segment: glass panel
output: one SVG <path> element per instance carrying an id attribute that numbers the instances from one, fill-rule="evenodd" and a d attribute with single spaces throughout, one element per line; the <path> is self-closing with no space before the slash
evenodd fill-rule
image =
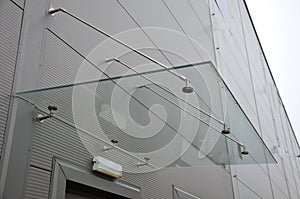
<path id="1" fill-rule="evenodd" d="M 120 67 L 127 67 L 128 73 L 121 76 L 109 76 L 108 72 L 101 73 L 102 77 L 96 81 L 86 82 L 18 93 L 17 96 L 35 105 L 44 115 L 48 113 L 47 106 L 52 105 L 57 106 L 58 110 L 54 112 L 55 117 L 77 128 L 79 137 L 87 149 L 93 156 L 100 155 L 86 138 L 92 136 L 109 144 L 103 151 L 114 150 L 121 150 L 131 156 L 139 158 L 143 162 L 139 162 L 136 169 L 149 167 L 149 171 L 170 166 L 201 166 L 211 164 L 225 165 L 232 164 L 252 164 L 270 162 L 276 162 L 243 112 L 210 62 L 185 65 L 167 69 L 162 69 L 146 66 L 137 69 L 120 62 Z M 193 93 L 185 93 L 183 87 L 193 87 Z M 224 128 L 230 128 L 230 135 L 220 134 Z M 228 153 L 227 146 L 234 146 L 235 151 Z M 241 155 L 245 148 L 249 151 L 250 155 Z M 119 142 L 115 146 L 111 143 L 112 139 Z M 190 83 L 184 81 L 182 76 L 187 77 Z"/>
<path id="2" fill-rule="evenodd" d="M 240 107 L 233 98 L 231 94 L 225 91 L 226 98 L 225 99 L 226 103 L 225 108 L 226 109 L 225 122 L 231 133 L 230 137 L 237 141 L 240 144 L 234 143 L 229 143 L 234 145 L 232 152 L 230 149 L 230 160 L 231 164 L 250 164 L 254 162 L 259 163 L 264 163 L 266 162 L 271 163 L 275 161 L 274 158 L 258 134 L 253 126 L 245 115 Z M 241 151 L 245 150 L 249 152 L 249 155 L 242 155 Z"/>

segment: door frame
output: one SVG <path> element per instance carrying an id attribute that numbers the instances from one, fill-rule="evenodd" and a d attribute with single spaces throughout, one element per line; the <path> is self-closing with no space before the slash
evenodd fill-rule
<path id="1" fill-rule="evenodd" d="M 66 190 L 66 184 L 68 180 L 71 181 L 88 186 L 101 190 L 109 192 L 125 197 L 136 199 L 140 199 L 141 195 L 140 188 L 136 186 L 132 185 L 121 180 L 108 180 L 95 175 L 89 170 L 80 167 L 70 163 L 54 158 L 53 161 L 53 167 L 51 180 L 50 199 L 64 199 Z"/>

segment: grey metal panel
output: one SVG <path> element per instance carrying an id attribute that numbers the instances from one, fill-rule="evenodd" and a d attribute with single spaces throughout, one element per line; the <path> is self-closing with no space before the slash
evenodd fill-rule
<path id="1" fill-rule="evenodd" d="M 148 27 L 167 28 L 173 30 L 181 31 L 180 28 L 176 22 L 172 17 L 167 7 L 166 7 L 162 1 L 158 0 L 150 1 L 152 2 L 146 1 L 137 1 L 139 0 L 131 1 L 127 1 L 121 0 L 122 5 L 124 5 L 124 7 L 133 17 L 141 27 Z"/>
<path id="2" fill-rule="evenodd" d="M 238 178 L 249 186 L 254 191 L 263 198 L 270 198 L 271 194 L 271 190 L 269 184 L 269 178 L 267 173 L 265 170 L 266 165 L 262 165 L 256 164 L 258 165 L 248 165 L 238 166 L 240 165 L 235 166 L 236 172 L 236 174 Z"/>
<path id="3" fill-rule="evenodd" d="M 146 34 L 148 35 L 158 48 L 162 49 L 166 49 L 179 54 L 187 59 L 191 62 L 203 61 L 208 56 L 203 56 L 203 53 L 197 53 L 190 41 L 184 34 L 184 28 L 180 26 L 177 20 L 178 16 L 178 12 L 176 15 L 172 15 L 173 11 L 169 9 L 163 1 L 156 0 L 151 2 L 147 1 L 119 1 L 122 6 L 126 10 L 139 26 L 143 28 Z M 180 65 L 186 63 L 181 60 L 175 59 L 171 57 L 166 56 L 170 62 L 170 64 L 176 65 Z M 189 11 L 193 10 L 189 7 L 189 9 L 182 11 L 181 15 L 182 14 Z M 169 31 L 169 33 L 165 35 L 165 31 Z M 183 36 L 178 38 L 179 34 Z M 212 41 L 209 49 L 211 49 Z M 189 3 L 183 2 L 187 5 Z M 174 34 L 170 33 L 174 32 Z"/>
<path id="4" fill-rule="evenodd" d="M 36 124 L 35 133 L 33 140 L 32 149 L 31 163 L 42 168 L 46 169 L 51 170 L 52 158 L 57 157 L 61 159 L 66 159 L 75 162 L 80 165 L 87 166 L 91 165 L 91 160 L 92 156 L 88 153 L 80 141 L 80 140 L 75 129 L 69 126 L 52 119 L 51 121 L 48 121 L 42 124 Z"/>
<path id="5" fill-rule="evenodd" d="M 25 198 L 29 199 L 48 198 L 50 186 L 51 172 L 31 166 L 29 169 L 28 179 L 27 182 L 27 188 L 25 194 Z"/>
<path id="6" fill-rule="evenodd" d="M 218 166 L 209 166 L 207 167 L 181 168 L 165 168 L 156 172 L 147 173 L 143 174 L 125 174 L 124 179 L 132 183 L 135 183 L 142 187 L 142 198 L 148 199 L 159 198 L 165 198 L 172 199 L 172 185 L 177 186 L 192 194 L 204 199 L 233 199 L 233 192 L 231 182 L 231 175 L 225 171 L 222 167 Z"/>
<path id="7" fill-rule="evenodd" d="M 289 199 L 288 193 L 286 192 L 284 192 L 280 189 L 283 187 L 278 187 L 277 185 L 273 183 L 274 198 L 277 199 Z"/>
<path id="8" fill-rule="evenodd" d="M 34 112 L 32 105 L 17 98 L 15 98 L 13 102 L 12 109 L 12 115 L 15 116 L 11 118 L 11 122 L 9 124 L 9 130 L 7 136 L 6 143 L 6 147 L 3 153 L 3 160 L 1 165 L 0 190 L 0 198 L 19 198 L 23 197 L 23 191 L 25 186 L 24 181 L 26 180 L 28 168 L 29 168 L 28 161 L 31 140 L 33 131 L 32 126 L 32 119 Z"/>
<path id="9" fill-rule="evenodd" d="M 21 8 L 24 8 L 24 1 L 26 0 L 12 0 L 15 4 Z"/>
<path id="10" fill-rule="evenodd" d="M 186 35 L 197 42 L 204 48 L 206 52 L 201 51 L 201 50 L 196 48 L 196 50 L 200 55 L 203 59 L 207 59 L 215 61 L 213 41 L 212 38 L 212 31 L 208 6 L 204 1 L 199 1 L 195 2 L 189 1 L 176 1 L 164 0 L 165 4 L 181 27 Z M 191 48 L 196 47 L 194 44 Z M 208 55 L 204 54 L 207 53 Z"/>
<path id="11" fill-rule="evenodd" d="M 18 44 L 21 25 L 22 15 L 22 10 L 15 5 L 11 2 L 7 0 L 0 2 L 0 47 L 1 51 L 0 58 L 0 65 L 1 69 L 0 78 L 0 136 L 0 155 L 1 155 L 4 138 L 4 135 L 6 128 L 7 117 L 9 109 L 9 104 L 13 83 L 14 74 L 18 48 Z"/>
<path id="12" fill-rule="evenodd" d="M 114 35 L 127 30 L 134 28 L 136 28 L 136 24 L 132 20 L 120 6 L 117 1 L 105 0 L 91 0 L 83 4 L 81 0 L 63 0 L 65 1 L 52 0 L 50 3 L 52 7 L 62 7 L 67 10 L 73 13 L 77 16 L 87 21 L 97 27 L 104 30 L 108 33 Z M 64 27 L 61 27 L 65 21 L 58 21 L 55 19 L 57 16 L 52 19 L 57 21 L 55 23 L 59 28 L 68 29 L 68 25 L 67 27 L 64 23 Z M 77 26 L 84 25 L 79 22 L 78 21 Z M 68 20 L 76 20 L 71 18 Z"/>
<path id="13" fill-rule="evenodd" d="M 74 83 L 77 71 L 80 65 L 83 60 L 79 55 L 70 48 L 49 32 L 46 33 L 45 49 L 44 53 L 42 69 L 41 74 L 40 87 L 51 87 L 61 85 L 70 84 Z"/>
<path id="14" fill-rule="evenodd" d="M 41 61 L 41 57 L 43 49 L 43 35 L 45 31 L 46 18 L 47 14 L 46 10 L 48 5 L 47 0 L 36 1 L 32 0 L 27 0 L 26 5 L 24 11 L 24 17 L 22 27 L 22 35 L 20 45 L 20 58 L 18 62 L 18 66 L 17 75 L 16 74 L 17 79 L 15 87 L 16 92 L 38 88 Z"/>
<path id="15" fill-rule="evenodd" d="M 238 198 L 242 199 L 246 198 L 244 199 L 262 199 L 263 197 L 259 195 L 259 194 L 254 191 L 250 189 L 249 188 L 245 182 L 240 182 L 239 180 L 238 185 L 238 190 L 236 190 L 237 192 Z"/>
<path id="16" fill-rule="evenodd" d="M 217 51 L 221 54 L 218 58 L 221 65 L 221 71 L 226 81 L 241 104 L 247 114 L 258 130 L 260 126 L 258 122 L 255 107 L 255 102 L 258 102 L 258 110 L 260 118 L 261 129 L 260 129 L 264 136 L 264 140 L 271 150 L 276 153 L 276 147 L 275 125 L 273 124 L 271 100 L 269 101 L 268 84 L 274 85 L 274 81 L 268 81 L 267 86 L 265 83 L 264 75 L 266 71 L 263 64 L 260 47 L 247 12 L 245 7 L 241 3 L 241 11 L 239 11 L 240 8 L 236 7 L 238 1 L 234 0 L 230 1 L 231 13 L 231 19 L 227 18 L 218 14 L 218 10 L 215 11 L 216 15 L 212 18 L 216 20 L 214 24 L 217 36 L 216 45 L 221 48 Z M 237 165 L 237 169 L 243 180 L 249 187 L 257 192 L 262 196 L 268 198 L 272 196 L 271 190 L 267 188 L 268 189 L 263 190 L 257 185 L 258 183 L 245 174 L 250 173 L 257 178 L 260 177 L 259 182 L 263 181 L 268 185 L 268 176 L 269 174 L 266 165 L 262 165 L 256 170 L 254 165 L 246 168 Z M 285 186 L 284 176 L 281 169 L 276 165 L 269 165 L 270 172 L 273 183 L 273 187 L 283 187 L 281 191 L 286 195 L 287 193 Z M 247 57 L 248 56 L 253 79 L 250 79 L 248 68 Z M 289 180 L 293 184 L 294 179 L 291 171 L 287 171 Z M 256 97 L 254 100 L 254 94 L 251 90 L 251 81 L 253 81 Z M 241 198 L 250 198 L 253 196 L 247 195 L 239 194 Z M 243 33 L 241 23 L 243 23 L 245 30 L 245 36 Z M 288 164 L 288 170 L 291 170 L 292 166 Z M 235 60 L 239 61 L 241 63 L 237 65 Z M 247 75 L 242 77 L 241 72 Z M 287 156 L 284 161 L 289 161 Z M 238 52 L 239 48 L 243 52 Z M 245 37 L 245 42 L 243 41 L 243 37 Z M 244 169 L 248 171 L 243 173 Z M 295 188 L 293 188 L 294 193 L 295 195 Z M 245 53 L 247 48 L 247 56 Z M 227 27 L 227 22 L 230 26 Z M 227 29 L 230 34 L 228 34 Z M 244 192 L 246 193 L 250 190 Z"/>
<path id="17" fill-rule="evenodd" d="M 116 1 L 104 0 L 101 1 L 93 0 L 83 4 L 80 0 L 69 0 L 60 2 L 51 1 L 51 7 L 62 7 L 67 10 L 71 12 L 75 15 L 111 35 L 115 36 L 123 32 L 134 29 L 137 29 L 138 27 L 130 17 L 126 13 L 120 6 Z M 49 20 L 48 27 L 59 35 L 65 40 L 85 55 L 87 55 L 99 44 L 104 41 L 107 37 L 100 33 L 94 30 L 73 18 L 65 14 L 61 13 L 57 13 L 56 15 L 52 17 L 50 15 Z M 142 39 L 147 40 L 146 37 Z M 124 38 L 120 39 L 123 40 Z"/>
<path id="18" fill-rule="evenodd" d="M 62 2 L 58 1 L 52 1 L 50 6 L 55 7 L 61 6 L 66 9 L 97 27 L 112 35 L 118 34 L 131 29 L 137 29 L 139 24 L 141 27 L 148 26 L 148 22 L 152 22 L 156 23 L 155 28 L 169 28 L 173 26 L 173 30 L 180 30 L 180 29 L 164 4 L 159 1 L 152 2 L 147 6 L 138 7 L 130 2 L 126 2 L 119 4 L 114 1 L 91 1 L 83 6 L 80 1 L 66 1 Z M 85 55 L 91 52 L 92 49 L 107 38 L 95 31 L 89 28 L 75 19 L 63 13 L 59 13 L 54 16 L 49 18 L 49 28 L 60 36 L 64 40 Z M 42 86 L 52 86 L 56 80 L 56 84 L 63 83 L 62 80 L 70 80 L 77 71 L 80 62 L 76 62 L 73 58 L 78 59 L 70 54 L 63 55 L 59 54 L 65 47 L 60 48 L 52 38 L 46 41 L 46 46 L 44 54 L 42 77 Z M 195 12 L 192 16 L 192 20 L 193 27 L 197 27 L 197 32 L 191 31 L 189 26 L 185 27 L 189 36 L 196 37 L 196 39 L 213 58 L 213 49 L 211 37 L 211 30 L 208 7 L 206 3 L 202 2 L 195 4 L 198 6 Z M 168 46 L 160 46 L 160 43 L 155 44 L 168 50 L 174 50 L 171 47 L 173 43 L 183 51 L 196 60 L 199 61 L 199 55 L 196 55 L 193 48 L 184 36 L 182 43 L 178 43 L 174 42 L 176 38 L 173 38 L 173 42 L 169 42 Z M 134 41 L 128 42 L 126 37 L 120 39 L 134 47 L 138 41 L 139 48 L 147 48 L 149 47 L 156 48 L 144 34 L 136 34 Z M 185 12 L 193 12 L 193 4 L 184 3 L 185 7 Z M 150 5 L 152 9 L 158 9 L 163 10 L 155 15 L 148 10 Z M 150 38 L 153 40 L 158 39 L 157 41 L 162 42 L 167 38 Z M 52 76 L 57 70 L 61 70 L 62 74 Z M 178 58 L 168 57 L 173 62 L 178 62 Z M 175 14 L 184 17 L 183 11 Z M 177 1 L 177 8 L 183 8 Z M 108 18 L 111 20 L 98 20 L 100 19 Z M 71 67 L 71 63 L 75 63 L 74 68 Z M 144 33 L 138 29 L 134 31 L 138 32 Z M 50 80 L 50 82 L 44 81 L 45 79 Z M 68 77 L 67 72 L 71 72 Z M 201 16 L 200 21 L 197 17 Z M 140 41 L 143 41 L 141 45 Z"/>
<path id="19" fill-rule="evenodd" d="M 240 22 L 239 13 L 235 13 L 236 9 L 231 10 L 236 17 L 233 19 L 229 16 L 224 16 L 221 14 L 214 1 L 212 1 L 212 5 L 214 8 L 214 14 L 212 17 L 213 23 L 213 27 L 215 39 L 215 44 L 217 48 L 217 54 L 218 58 L 217 62 L 219 65 L 220 71 L 225 81 L 239 102 L 253 124 L 257 127 L 258 123 L 256 115 L 255 104 L 253 93 L 251 87 L 251 81 L 247 61 L 245 46 L 240 32 L 236 30 L 236 26 L 240 28 Z M 235 23 L 230 21 L 235 19 Z M 236 5 L 236 1 L 232 4 Z"/>

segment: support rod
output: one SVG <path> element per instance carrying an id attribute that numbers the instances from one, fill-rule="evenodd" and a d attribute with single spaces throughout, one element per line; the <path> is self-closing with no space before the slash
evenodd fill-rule
<path id="1" fill-rule="evenodd" d="M 53 8 L 48 11 L 49 15 L 52 15 L 52 17 L 55 13 L 62 12 L 74 18 L 82 23 L 99 32 L 109 38 L 124 46 L 129 49 L 141 56 L 162 67 L 166 69 L 170 69 L 167 66 L 161 63 L 153 58 L 138 50 L 125 43 L 109 34 L 102 30 L 96 27 L 80 18 L 68 11 L 62 8 L 58 8 L 54 9 Z M 190 81 L 184 76 L 178 74 L 173 71 L 169 70 L 168 70 L 170 73 L 176 76 L 180 79 L 184 81 L 189 83 Z"/>

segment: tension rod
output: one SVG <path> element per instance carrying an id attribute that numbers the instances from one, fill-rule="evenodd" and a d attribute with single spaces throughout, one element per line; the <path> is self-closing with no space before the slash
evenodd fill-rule
<path id="1" fill-rule="evenodd" d="M 138 50 L 125 43 L 109 34 L 102 30 L 96 27 L 91 24 L 80 18 L 63 8 L 59 8 L 61 7 L 55 9 L 53 8 L 49 9 L 48 14 L 52 16 L 57 13 L 60 12 L 62 12 L 72 17 L 86 25 L 109 38 L 124 46 L 129 49 L 143 57 L 160 66 L 164 68 L 165 69 L 169 69 L 167 66 L 161 63 L 153 58 Z M 176 76 L 183 81 L 187 82 L 185 83 L 190 83 L 189 79 L 186 77 L 178 74 L 173 71 L 169 70 L 168 70 L 170 73 Z"/>

